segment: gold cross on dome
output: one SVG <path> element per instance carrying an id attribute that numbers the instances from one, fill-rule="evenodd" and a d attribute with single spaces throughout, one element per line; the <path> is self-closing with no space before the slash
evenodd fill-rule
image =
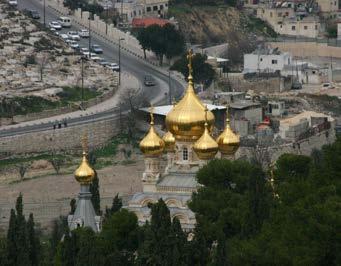
<path id="1" fill-rule="evenodd" d="M 191 48 L 188 52 L 187 58 L 188 62 L 189 75 L 191 76 L 193 73 L 193 68 L 192 64 L 193 58 L 194 56 L 193 51 Z"/>
<path id="2" fill-rule="evenodd" d="M 85 132 L 81 140 L 82 145 L 83 153 L 87 153 L 88 149 L 88 140 L 87 135 Z"/>
<path id="3" fill-rule="evenodd" d="M 152 104 L 149 110 L 150 110 L 150 112 L 151 124 L 154 124 L 154 115 L 153 117 L 154 111 L 154 107 Z"/>

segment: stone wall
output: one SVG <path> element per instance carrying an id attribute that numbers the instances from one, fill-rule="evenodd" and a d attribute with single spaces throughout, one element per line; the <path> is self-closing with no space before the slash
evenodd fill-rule
<path id="1" fill-rule="evenodd" d="M 301 42 L 297 41 L 299 42 L 271 42 L 267 43 L 273 48 L 274 48 L 278 47 L 281 51 L 289 52 L 294 56 L 299 56 L 300 58 L 315 57 L 326 57 L 341 58 L 341 47 L 332 46 L 328 46 L 328 44 L 326 43 L 308 42 Z"/>
<path id="2" fill-rule="evenodd" d="M 116 116 L 103 121 L 91 121 L 91 123 L 83 124 L 59 129 L 43 131 L 39 132 L 27 133 L 19 135 L 0 138 L 0 149 L 1 153 L 16 154 L 41 152 L 57 150 L 64 150 L 77 149 L 81 147 L 81 139 L 84 134 L 88 134 L 88 141 L 91 147 L 100 147 L 104 145 L 114 136 L 119 133 L 120 128 L 119 121 L 119 114 Z"/>

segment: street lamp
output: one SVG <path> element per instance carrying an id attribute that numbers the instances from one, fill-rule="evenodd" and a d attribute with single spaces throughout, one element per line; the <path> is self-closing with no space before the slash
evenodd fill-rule
<path id="1" fill-rule="evenodd" d="M 91 17 L 91 13 L 89 12 L 88 22 L 89 22 L 88 26 L 89 36 L 88 44 L 89 48 L 89 59 L 91 59 L 91 26 L 90 28 L 91 24 L 90 26 Z"/>
<path id="2" fill-rule="evenodd" d="M 119 82 L 118 82 L 120 86 L 121 82 L 121 41 L 126 39 L 122 38 L 119 38 Z"/>
<path id="3" fill-rule="evenodd" d="M 108 19 L 109 5 L 107 0 L 106 5 L 106 34 L 107 36 L 108 26 Z"/>
<path id="4" fill-rule="evenodd" d="M 43 22 L 45 28 L 46 26 L 46 7 L 45 0 L 43 2 Z"/>
<path id="5" fill-rule="evenodd" d="M 172 105 L 172 101 L 171 86 L 171 78 L 170 74 L 171 74 L 170 70 L 168 70 L 168 79 L 169 91 L 168 95 L 169 93 L 169 104 Z"/>

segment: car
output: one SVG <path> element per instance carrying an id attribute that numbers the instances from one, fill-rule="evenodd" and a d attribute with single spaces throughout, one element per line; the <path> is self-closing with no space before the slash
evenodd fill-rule
<path id="1" fill-rule="evenodd" d="M 35 19 L 40 19 L 40 15 L 38 11 L 36 10 L 29 10 L 25 9 L 24 11 L 24 15 L 25 14 L 29 17 Z"/>
<path id="2" fill-rule="evenodd" d="M 76 50 L 80 49 L 79 48 L 79 44 L 74 40 L 70 40 L 68 43 L 70 47 Z"/>
<path id="3" fill-rule="evenodd" d="M 69 40 L 69 36 L 66 34 L 63 33 L 59 35 L 65 42 L 68 40 Z"/>
<path id="4" fill-rule="evenodd" d="M 302 84 L 298 81 L 294 81 L 292 84 L 291 89 L 294 90 L 298 90 L 302 89 Z"/>
<path id="5" fill-rule="evenodd" d="M 104 59 L 96 55 L 94 57 L 91 53 L 91 60 L 93 60 L 95 62 L 99 62 L 103 60 Z"/>
<path id="6" fill-rule="evenodd" d="M 93 52 L 97 54 L 102 54 L 103 52 L 102 48 L 98 45 L 97 44 L 93 44 L 91 47 L 91 52 Z"/>
<path id="7" fill-rule="evenodd" d="M 327 82 L 329 83 L 323 83 L 322 85 L 322 89 L 333 89 L 334 87 L 331 83 Z"/>
<path id="8" fill-rule="evenodd" d="M 111 63 L 108 65 L 106 65 L 106 67 L 114 71 L 119 71 L 120 69 L 119 65 L 116 63 Z"/>
<path id="9" fill-rule="evenodd" d="M 155 81 L 153 77 L 149 75 L 146 75 L 144 78 L 144 85 L 147 86 L 154 86 L 156 85 Z"/>
<path id="10" fill-rule="evenodd" d="M 98 60 L 99 56 L 98 58 L 97 54 L 94 53 L 84 52 L 83 53 L 84 58 L 89 59 L 97 58 Z"/>
<path id="11" fill-rule="evenodd" d="M 89 36 L 89 31 L 86 29 L 80 29 L 82 30 L 78 31 L 78 35 L 83 38 L 88 38 Z"/>
<path id="12" fill-rule="evenodd" d="M 89 53 L 89 49 L 87 48 L 82 47 L 81 49 L 80 47 L 80 53 L 84 55 Z"/>
<path id="13" fill-rule="evenodd" d="M 96 62 L 103 66 L 106 66 L 110 64 L 109 62 L 104 59 L 101 59 Z"/>
<path id="14" fill-rule="evenodd" d="M 49 27 L 54 29 L 57 30 L 61 30 L 62 29 L 62 25 L 57 21 L 52 21 L 49 23 Z"/>
<path id="15" fill-rule="evenodd" d="M 17 0 L 9 0 L 8 3 L 9 5 L 13 6 L 17 6 L 18 4 Z"/>
<path id="16" fill-rule="evenodd" d="M 75 40 L 80 40 L 80 37 L 76 31 L 70 31 L 66 34 L 68 35 L 70 39 Z"/>
<path id="17" fill-rule="evenodd" d="M 58 21 L 59 21 L 62 26 L 62 27 L 69 28 L 72 26 L 71 19 L 72 18 L 61 16 L 63 17 L 60 17 Z"/>

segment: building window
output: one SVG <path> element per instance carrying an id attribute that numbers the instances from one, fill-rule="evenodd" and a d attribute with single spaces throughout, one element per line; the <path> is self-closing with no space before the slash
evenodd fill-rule
<path id="1" fill-rule="evenodd" d="M 278 15 L 278 17 L 282 17 L 282 12 L 279 12 Z"/>
<path id="2" fill-rule="evenodd" d="M 272 64 L 277 64 L 277 60 L 272 60 Z"/>
<path id="3" fill-rule="evenodd" d="M 319 29 L 318 28 L 317 24 L 316 26 L 315 24 L 315 30 Z"/>
<path id="4" fill-rule="evenodd" d="M 163 10 L 164 6 L 162 5 L 160 5 L 160 10 Z"/>
<path id="5" fill-rule="evenodd" d="M 292 30 L 295 31 L 296 30 L 296 26 L 292 26 Z"/>
<path id="6" fill-rule="evenodd" d="M 289 16 L 289 12 L 285 12 L 285 16 Z"/>
<path id="7" fill-rule="evenodd" d="M 316 71 L 312 71 L 312 74 L 316 74 Z"/>
<path id="8" fill-rule="evenodd" d="M 263 58 L 260 58 L 261 63 L 263 60 Z"/>
<path id="9" fill-rule="evenodd" d="M 166 3 L 165 6 L 166 7 L 169 5 Z"/>
<path id="10" fill-rule="evenodd" d="M 158 7 L 157 6 L 153 6 L 153 11 L 157 11 L 158 9 Z"/>
<path id="11" fill-rule="evenodd" d="M 304 26 L 304 30 L 307 30 L 308 28 L 308 26 Z"/>
<path id="12" fill-rule="evenodd" d="M 183 149 L 183 160 L 186 161 L 188 160 L 188 150 L 185 146 Z"/>
<path id="13" fill-rule="evenodd" d="M 273 16 L 271 11 L 270 13 L 270 17 L 272 17 Z"/>
<path id="14" fill-rule="evenodd" d="M 151 7 L 147 7 L 146 11 L 147 9 L 147 12 L 151 12 Z"/>

